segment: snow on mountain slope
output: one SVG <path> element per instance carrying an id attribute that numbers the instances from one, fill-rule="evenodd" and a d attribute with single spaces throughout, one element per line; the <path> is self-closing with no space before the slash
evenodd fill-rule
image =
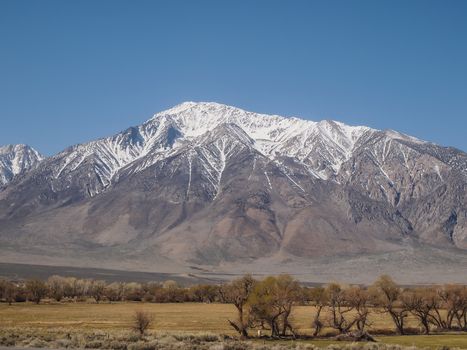
<path id="1" fill-rule="evenodd" d="M 235 125 L 241 138 L 249 138 L 246 142 L 253 148 L 271 161 L 279 164 L 287 158 L 292 158 L 301 164 L 312 178 L 339 181 L 338 176 L 342 165 L 350 159 L 356 150 L 381 132 L 364 126 L 349 126 L 339 122 L 326 120 L 317 122 L 291 117 L 260 114 L 221 104 L 209 102 L 186 102 L 156 114 L 142 125 L 130 128 L 116 135 L 69 148 L 48 160 L 52 168 L 52 179 L 64 179 L 72 183 L 72 177 L 82 169 L 94 180 L 88 183 L 88 193 L 92 196 L 99 193 L 118 179 L 122 171 L 131 166 L 131 173 L 140 172 L 157 162 L 180 152 L 191 154 L 197 146 L 206 143 L 206 138 L 213 137 L 211 132 L 222 125 Z M 387 141 L 396 140 L 419 144 L 423 142 L 411 137 L 392 131 L 383 132 Z M 211 153 L 211 164 L 221 164 L 229 154 L 221 151 Z M 218 178 L 221 168 L 209 166 L 212 178 Z"/>
<path id="2" fill-rule="evenodd" d="M 117 135 L 69 148 L 53 158 L 59 165 L 54 168 L 54 177 L 57 178 L 70 175 L 82 165 L 91 162 L 93 170 L 104 188 L 110 185 L 118 172 L 131 163 L 146 156 L 151 159 L 139 164 L 137 171 L 141 171 L 156 161 L 167 157 L 185 147 L 194 147 L 198 143 L 203 142 L 203 137 L 222 124 L 233 124 L 242 129 L 253 141 L 256 149 L 271 160 L 281 157 L 295 157 L 306 166 L 314 177 L 326 179 L 337 174 L 342 163 L 349 158 L 357 142 L 364 134 L 374 132 L 368 127 L 353 127 L 331 121 L 314 122 L 295 118 L 287 118 L 274 115 L 266 115 L 249 112 L 233 107 L 215 103 L 205 103 L 185 102 L 175 107 L 157 114 L 140 126 L 130 128 Z"/>
<path id="3" fill-rule="evenodd" d="M 355 254 L 384 254 L 406 247 L 421 249 L 426 244 L 442 249 L 467 249 L 467 153 L 426 142 L 392 131 L 381 131 L 365 127 L 354 127 L 333 121 L 312 121 L 253 113 L 221 104 L 188 102 L 157 114 L 144 123 L 110 137 L 71 147 L 42 161 L 31 171 L 14 179 L 0 190 L 0 247 L 10 247 L 25 254 L 41 246 L 38 255 L 51 256 L 59 252 L 66 260 L 70 256 L 95 257 L 97 261 L 133 261 L 137 257 L 156 266 L 160 258 L 183 264 L 216 264 L 276 257 L 298 259 Z"/>
<path id="4" fill-rule="evenodd" d="M 352 127 L 338 122 L 330 121 L 315 122 L 296 118 L 288 118 L 275 115 L 268 115 L 249 112 L 233 107 L 215 103 L 203 103 L 187 102 L 155 115 L 149 122 L 163 120 L 167 118 L 173 120 L 183 135 L 189 139 L 194 139 L 221 124 L 232 123 L 243 129 L 255 142 L 257 149 L 272 160 L 278 157 L 293 157 L 304 163 L 310 170 L 310 174 L 326 179 L 331 175 L 336 175 L 342 163 L 350 157 L 356 143 L 363 134 L 375 131 L 367 127 Z"/>
<path id="5" fill-rule="evenodd" d="M 44 157 L 31 147 L 23 144 L 18 145 L 12 145 L 0 146 L 0 186 L 6 185 L 12 180 L 14 176 L 21 174 L 35 167 Z"/>

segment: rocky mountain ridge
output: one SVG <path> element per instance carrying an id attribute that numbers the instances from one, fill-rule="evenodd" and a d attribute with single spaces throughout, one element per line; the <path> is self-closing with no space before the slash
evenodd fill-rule
<path id="1" fill-rule="evenodd" d="M 35 168 L 40 161 L 43 160 L 43 156 L 31 147 L 23 144 L 16 145 L 10 145 L 0 146 L 0 186 L 3 186 L 9 183 L 15 176 L 23 174 Z"/>
<path id="2" fill-rule="evenodd" d="M 140 126 L 130 128 L 114 136 L 71 147 L 54 156 L 44 159 L 24 175 L 12 179 L 0 193 L 0 242 L 15 257 L 19 251 L 24 256 L 48 254 L 52 248 L 63 260 L 84 255 L 101 262 L 134 268 L 148 263 L 160 266 L 199 266 L 232 269 L 244 262 L 275 261 L 311 261 L 315 259 L 359 255 L 389 254 L 405 249 L 414 249 L 421 254 L 433 248 L 443 252 L 452 250 L 463 258 L 467 248 L 467 155 L 462 151 L 443 147 L 392 131 L 381 131 L 362 126 L 354 127 L 333 121 L 314 122 L 300 119 L 259 114 L 220 104 L 187 102 L 157 114 Z"/>

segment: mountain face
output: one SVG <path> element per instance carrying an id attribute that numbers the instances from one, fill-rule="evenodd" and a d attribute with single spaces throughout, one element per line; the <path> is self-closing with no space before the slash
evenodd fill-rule
<path id="1" fill-rule="evenodd" d="M 330 267 L 333 263 L 355 261 L 355 269 L 351 272 L 357 280 L 380 272 L 401 273 L 401 265 L 418 273 L 410 276 L 411 282 L 446 268 L 461 279 L 466 279 L 467 246 L 467 154 L 455 149 L 442 147 L 393 131 L 381 131 L 365 127 L 352 127 L 333 121 L 314 122 L 300 119 L 258 114 L 219 104 L 187 102 L 158 114 L 140 126 L 130 128 L 114 136 L 71 147 L 34 165 L 20 177 L 10 177 L 0 194 L 0 250 L 4 260 L 104 266 L 161 271 L 177 269 L 182 272 L 190 271 L 188 266 L 224 273 L 248 271 L 296 272 L 304 274 L 314 266 Z M 328 276 L 335 277 L 344 268 L 338 267 Z"/>
<path id="2" fill-rule="evenodd" d="M 15 176 L 23 174 L 37 166 L 37 165 L 43 158 L 36 150 L 26 145 L 18 144 L 20 145 L 12 145 L 0 146 L 0 187 L 9 183 Z"/>

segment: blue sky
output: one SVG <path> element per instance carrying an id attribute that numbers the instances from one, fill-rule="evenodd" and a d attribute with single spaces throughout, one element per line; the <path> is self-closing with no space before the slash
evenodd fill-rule
<path id="1" fill-rule="evenodd" d="M 334 119 L 355 125 L 367 125 L 382 129 L 391 128 L 431 141 L 467 150 L 467 1 L 393 0 L 292 1 L 258 0 L 137 1 L 103 0 L 96 1 L 0 0 L 0 144 L 28 143 L 49 156 L 70 145 L 109 135 L 146 120 L 156 112 L 187 100 L 220 102 L 259 112 L 299 116 L 313 120 Z"/>

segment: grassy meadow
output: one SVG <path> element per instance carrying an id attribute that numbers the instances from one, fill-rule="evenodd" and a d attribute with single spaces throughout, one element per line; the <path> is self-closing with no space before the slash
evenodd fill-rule
<path id="1" fill-rule="evenodd" d="M 153 316 L 151 331 L 157 333 L 168 333 L 173 332 L 190 334 L 205 333 L 228 335 L 233 336 L 237 334 L 227 324 L 227 319 L 234 319 L 236 315 L 234 306 L 227 304 L 180 303 L 174 304 L 164 304 L 123 302 L 121 303 L 53 303 L 47 304 L 17 303 L 10 306 L 6 304 L 0 304 L 0 327 L 4 332 L 8 330 L 30 330 L 36 332 L 87 332 L 122 333 L 131 331 L 132 318 L 136 310 L 143 310 Z M 381 334 L 389 334 L 394 328 L 391 321 L 387 315 L 373 312 L 371 316 L 371 322 L 370 333 L 375 334 L 378 342 L 383 343 L 434 349 L 445 346 L 456 348 L 467 349 L 467 334 L 443 334 L 398 336 Z M 291 321 L 300 334 L 311 334 L 311 322 L 314 311 L 312 306 L 303 306 L 295 308 Z M 321 347 L 336 343 L 336 340 L 326 339 L 297 341 Z M 412 318 L 408 322 L 409 327 L 418 328 L 417 322 Z M 324 333 L 331 331 L 324 328 Z"/>

